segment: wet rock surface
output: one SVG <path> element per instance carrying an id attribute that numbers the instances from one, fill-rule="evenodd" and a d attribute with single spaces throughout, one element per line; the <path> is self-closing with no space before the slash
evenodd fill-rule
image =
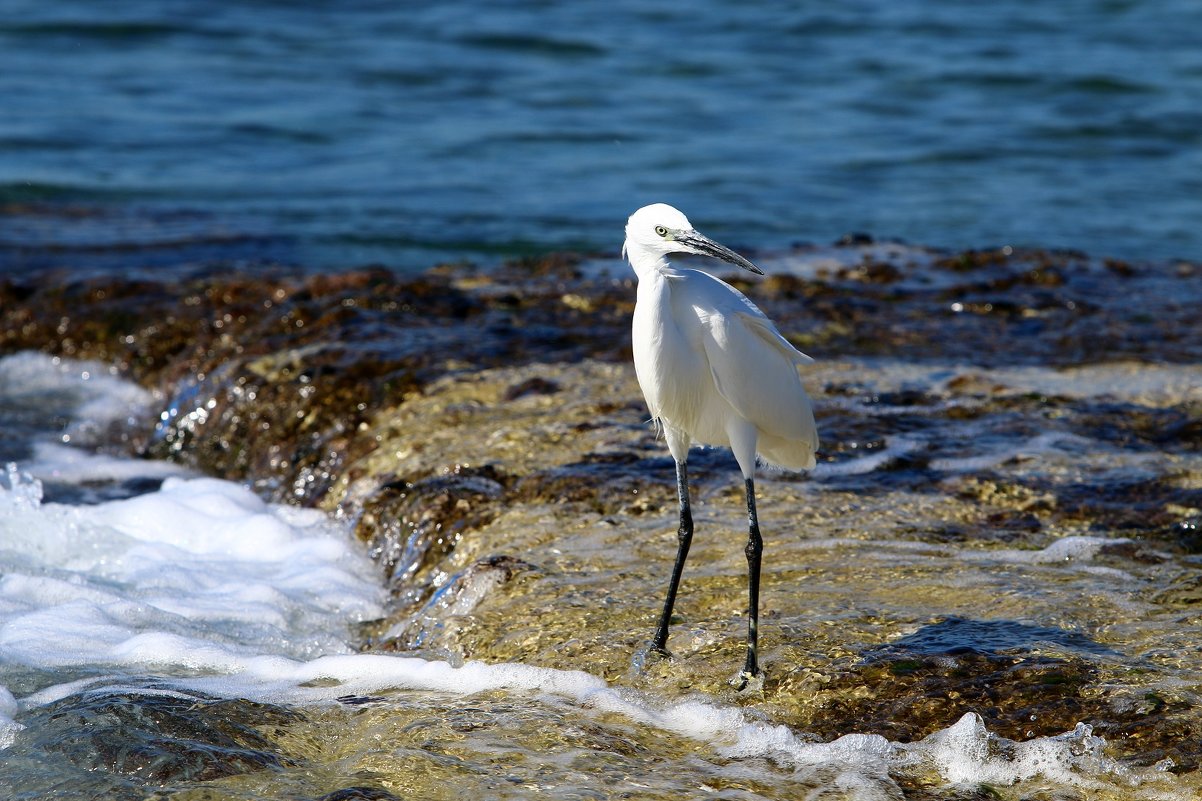
<path id="1" fill-rule="evenodd" d="M 156 787 L 215 780 L 247 773 L 276 770 L 294 765 L 267 732 L 299 723 L 301 717 L 298 712 L 242 700 L 223 700 L 184 696 L 177 692 L 159 694 L 124 691 L 102 691 L 71 696 L 36 710 L 26 718 L 26 727 L 5 754 L 6 770 L 10 770 L 9 781 L 41 797 L 52 797 L 60 788 L 44 787 L 34 789 L 40 761 L 70 762 L 76 770 L 70 791 L 78 797 L 143 798 Z"/>
<path id="2" fill-rule="evenodd" d="M 854 242 L 829 252 L 785 254 L 765 281 L 738 283 L 799 347 L 819 360 L 803 377 L 816 402 L 823 445 L 813 475 L 768 474 L 759 481 L 765 541 L 763 657 L 767 675 L 759 693 L 737 696 L 727 683 L 741 662 L 745 586 L 740 481 L 725 451 L 695 451 L 690 461 L 697 533 L 669 643 L 675 658 L 632 671 L 631 658 L 650 636 L 675 547 L 673 463 L 649 423 L 628 358 L 633 280 L 569 257 L 514 264 L 494 274 L 450 267 L 407 279 L 374 268 L 309 279 L 279 271 L 249 278 L 214 268 L 158 282 L 105 279 L 0 283 L 0 352 L 28 348 L 114 363 L 163 398 L 158 424 L 126 447 L 253 483 L 265 496 L 342 513 L 389 574 L 394 613 L 364 631 L 364 646 L 450 659 L 517 660 L 548 667 L 585 669 L 616 682 L 677 697 L 701 691 L 825 739 L 867 730 L 904 742 L 920 740 L 974 710 L 1000 735 L 1019 740 L 1092 724 L 1117 756 L 1143 766 L 1169 758 L 1175 772 L 1195 771 L 1202 749 L 1198 526 L 1202 513 L 1200 267 L 1096 262 L 1080 254 L 999 250 L 953 254 Z M 327 797 L 374 797 L 350 784 Z M 219 769 L 243 770 L 244 756 L 225 756 Z"/>

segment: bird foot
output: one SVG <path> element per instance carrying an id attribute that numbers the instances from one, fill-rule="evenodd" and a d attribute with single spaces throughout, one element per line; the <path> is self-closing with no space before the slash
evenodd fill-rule
<path id="1" fill-rule="evenodd" d="M 747 671 L 743 670 L 730 680 L 730 684 L 738 693 L 756 693 L 763 690 L 764 675 L 762 671 L 758 671 L 754 674 Z"/>
<path id="2" fill-rule="evenodd" d="M 643 675 L 649 666 L 662 661 L 669 661 L 673 659 L 672 654 L 665 648 L 649 641 L 639 648 L 632 656 L 631 675 L 636 676 Z"/>

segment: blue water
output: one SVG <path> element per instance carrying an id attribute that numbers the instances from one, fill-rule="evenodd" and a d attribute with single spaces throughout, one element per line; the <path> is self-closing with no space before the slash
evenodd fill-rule
<path id="1" fill-rule="evenodd" d="M 677 204 L 704 230 L 741 247 L 780 248 L 798 240 L 826 242 L 852 231 L 954 248 L 1007 244 L 1078 248 L 1098 255 L 1139 259 L 1202 258 L 1202 2 L 864 0 L 849 2 L 461 2 L 245 3 L 4 0 L 0 8 L 0 271 L 57 263 L 77 268 L 210 259 L 279 260 L 323 270 L 373 261 L 412 270 L 445 258 L 489 259 L 556 249 L 616 252 L 629 211 L 655 199 Z"/>

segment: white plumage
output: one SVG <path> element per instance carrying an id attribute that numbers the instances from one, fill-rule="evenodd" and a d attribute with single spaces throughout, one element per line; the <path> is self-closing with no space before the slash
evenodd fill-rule
<path id="1" fill-rule="evenodd" d="M 625 252 L 638 276 L 638 293 L 632 328 L 635 369 L 651 414 L 662 423 L 674 459 L 684 462 L 690 442 L 731 447 L 745 477 L 752 477 L 756 451 L 769 464 L 794 470 L 814 467 L 818 438 L 811 403 L 801 384 L 797 366 L 813 360 L 793 347 L 778 331 L 772 321 L 738 290 L 721 280 L 698 270 L 674 268 L 666 260 L 669 253 L 684 252 L 715 256 L 759 273 L 751 263 L 696 233 L 684 215 L 670 205 L 656 204 L 640 209 L 630 217 L 626 230 Z"/>
<path id="2" fill-rule="evenodd" d="M 747 660 L 738 682 L 741 687 L 758 674 L 757 647 L 759 569 L 762 546 L 755 507 L 754 476 L 757 454 L 768 464 L 797 470 L 814 467 L 818 439 L 811 403 L 802 386 L 797 367 L 812 360 L 794 348 L 752 302 L 732 286 L 702 271 L 672 267 L 666 258 L 673 253 L 692 253 L 716 257 L 758 274 L 762 272 L 744 257 L 696 232 L 683 213 L 665 204 L 654 204 L 637 210 L 627 221 L 624 251 L 638 277 L 637 301 L 632 324 L 634 361 L 638 380 L 651 414 L 662 426 L 670 450 L 676 462 L 680 509 L 679 548 L 668 593 L 651 648 L 664 655 L 673 605 L 693 533 L 686 463 L 692 442 L 731 447 L 745 480 L 749 525 L 746 553 L 749 567 L 749 621 Z"/>

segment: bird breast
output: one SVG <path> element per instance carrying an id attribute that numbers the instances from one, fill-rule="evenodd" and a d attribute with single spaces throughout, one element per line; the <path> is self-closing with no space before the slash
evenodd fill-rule
<path id="1" fill-rule="evenodd" d="M 672 303 L 672 284 L 682 280 L 655 272 L 640 280 L 632 327 L 634 360 L 637 377 L 652 416 L 677 429 L 695 434 L 706 396 L 712 384 L 709 367 L 700 339 L 702 322 L 693 308 L 679 309 Z"/>

